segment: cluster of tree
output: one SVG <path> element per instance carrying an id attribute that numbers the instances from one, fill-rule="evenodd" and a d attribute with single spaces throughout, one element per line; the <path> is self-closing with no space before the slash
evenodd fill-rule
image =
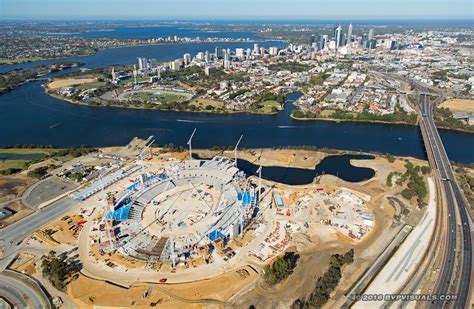
<path id="1" fill-rule="evenodd" d="M 53 63 L 54 64 L 41 65 L 30 68 L 22 68 L 11 70 L 7 72 L 0 74 L 0 94 L 5 93 L 13 89 L 23 83 L 28 81 L 29 79 L 33 79 L 43 75 L 61 70 L 73 66 L 78 66 L 84 64 L 80 62 L 76 62 L 64 61 L 63 62 Z"/>
<path id="2" fill-rule="evenodd" d="M 9 149 L 13 148 L 22 149 L 36 149 L 40 148 L 45 149 L 50 149 L 54 148 L 54 146 L 50 144 L 50 145 L 31 144 L 30 144 L 15 144 L 17 145 L 12 145 L 2 146 L 2 148 Z"/>
<path id="3" fill-rule="evenodd" d="M 311 78 L 309 83 L 313 86 L 318 85 L 322 85 L 326 79 L 330 76 L 330 73 L 322 72 L 323 73 L 319 73 L 319 74 L 312 77 Z"/>
<path id="4" fill-rule="evenodd" d="M 48 167 L 46 166 L 41 166 L 43 167 L 39 167 L 27 173 L 28 176 L 31 177 L 37 178 L 39 179 L 47 175 L 48 171 Z"/>
<path id="5" fill-rule="evenodd" d="M 390 172 L 387 177 L 386 181 L 386 185 L 389 187 L 391 187 L 393 184 L 393 177 L 397 175 L 400 175 L 400 173 L 396 172 Z"/>
<path id="6" fill-rule="evenodd" d="M 69 148 L 63 149 L 56 151 L 49 156 L 54 157 L 62 157 L 70 155 L 73 157 L 79 157 L 90 153 L 97 152 L 97 148 L 81 147 L 73 147 Z"/>
<path id="7" fill-rule="evenodd" d="M 463 191 L 466 198 L 471 206 L 471 209 L 474 208 L 474 177 L 472 177 L 469 171 L 463 166 L 459 167 L 456 167 L 455 170 L 456 177 L 459 185 Z"/>
<path id="8" fill-rule="evenodd" d="M 53 286 L 60 290 L 62 290 L 67 284 L 73 274 L 79 270 L 80 265 L 71 260 L 67 260 L 63 255 L 57 256 L 54 251 L 50 251 L 48 255 L 42 257 L 41 268 L 43 276 L 51 282 Z"/>
<path id="9" fill-rule="evenodd" d="M 386 155 L 385 153 L 385 158 L 387 159 L 389 163 L 391 163 L 395 162 L 395 158 L 392 154 L 388 153 Z"/>
<path id="10" fill-rule="evenodd" d="M 330 266 L 328 270 L 322 276 L 318 278 L 315 288 L 306 300 L 298 300 L 293 303 L 292 307 L 293 309 L 312 308 L 321 308 L 329 299 L 331 293 L 335 290 L 339 283 L 341 278 L 341 267 L 347 264 L 353 263 L 354 259 L 354 250 L 352 249 L 342 255 L 338 254 L 332 255 L 330 259 Z"/>
<path id="11" fill-rule="evenodd" d="M 284 71 L 299 72 L 303 72 L 307 71 L 312 68 L 310 65 L 302 64 L 302 63 L 286 61 L 283 61 L 278 63 L 269 65 L 268 69 L 272 71 Z"/>
<path id="12" fill-rule="evenodd" d="M 308 118 L 310 119 L 319 118 L 338 119 L 343 120 L 366 121 L 372 121 L 395 122 L 402 122 L 411 124 L 415 124 L 417 120 L 417 115 L 413 113 L 408 113 L 398 108 L 394 113 L 381 115 L 374 114 L 367 111 L 364 111 L 355 115 L 351 114 L 350 112 L 342 111 L 337 110 L 329 116 L 323 116 L 319 113 L 309 112 L 304 112 L 300 110 L 293 111 L 293 117 L 298 118 Z"/>
<path id="13" fill-rule="evenodd" d="M 23 83 L 27 80 L 37 77 L 37 72 L 32 69 L 17 69 L 1 74 L 0 75 L 0 94 L 5 93 L 13 89 Z"/>
<path id="14" fill-rule="evenodd" d="M 1 170 L 0 171 L 0 175 L 6 175 L 4 176 L 11 175 L 12 175 L 22 171 L 22 169 L 18 168 L 9 168 Z"/>
<path id="15" fill-rule="evenodd" d="M 183 68 L 179 70 L 173 71 L 167 71 L 162 73 L 161 76 L 162 78 L 167 79 L 178 80 L 182 82 L 186 82 L 188 81 L 201 79 L 204 74 L 203 69 L 197 66 L 191 66 L 189 67 Z"/>
<path id="16" fill-rule="evenodd" d="M 255 98 L 257 101 L 258 102 L 263 102 L 272 100 L 277 102 L 281 104 L 282 106 L 285 102 L 285 95 L 283 94 L 275 94 L 268 90 L 265 90 L 255 97 Z"/>
<path id="17" fill-rule="evenodd" d="M 419 207 L 424 207 L 424 199 L 427 195 L 428 191 L 423 177 L 419 175 L 420 173 L 425 174 L 429 173 L 429 167 L 420 168 L 420 166 L 414 166 L 412 162 L 407 161 L 405 165 L 406 172 L 399 177 L 397 181 L 397 185 L 402 185 L 407 179 L 408 181 L 407 186 L 401 193 L 402 196 L 407 199 L 411 199 L 416 196 Z"/>
<path id="18" fill-rule="evenodd" d="M 447 128 L 463 130 L 471 132 L 474 132 L 474 126 L 466 123 L 458 119 L 454 118 L 452 112 L 447 108 L 440 107 L 435 109 L 435 122 L 437 126 L 445 127 Z"/>
<path id="19" fill-rule="evenodd" d="M 169 143 L 164 145 L 162 150 L 164 151 L 162 152 L 181 152 L 179 153 L 186 151 L 186 149 L 182 146 L 176 146 L 172 143 Z"/>
<path id="20" fill-rule="evenodd" d="M 299 255 L 292 252 L 286 252 L 283 256 L 279 256 L 271 265 L 266 265 L 264 269 L 264 274 L 263 276 L 265 281 L 268 285 L 272 286 L 286 279 L 290 275 L 292 274 L 293 270 L 296 266 Z"/>

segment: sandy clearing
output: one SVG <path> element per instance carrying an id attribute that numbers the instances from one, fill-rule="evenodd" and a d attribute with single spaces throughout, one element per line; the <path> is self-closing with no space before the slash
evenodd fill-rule
<path id="1" fill-rule="evenodd" d="M 439 106 L 448 108 L 452 111 L 457 112 L 466 112 L 470 113 L 474 112 L 474 100 L 470 99 L 448 99 Z"/>
<path id="2" fill-rule="evenodd" d="M 89 83 L 97 81 L 97 78 L 70 78 L 68 79 L 63 79 L 55 80 L 48 84 L 47 87 L 51 89 L 56 89 L 65 87 L 73 85 L 80 84 Z"/>

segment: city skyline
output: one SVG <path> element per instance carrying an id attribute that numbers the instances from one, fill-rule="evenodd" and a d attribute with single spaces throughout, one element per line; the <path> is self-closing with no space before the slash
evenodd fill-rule
<path id="1" fill-rule="evenodd" d="M 198 6 L 193 0 L 171 1 L 159 1 L 142 0 L 133 3 L 121 0 L 116 1 L 104 0 L 99 2 L 90 0 L 72 0 L 68 1 L 52 0 L 39 1 L 29 0 L 0 0 L 0 20 L 29 19 L 37 20 L 46 19 L 178 19 L 219 19 L 262 20 L 269 19 L 282 20 L 295 19 L 320 20 L 380 20 L 384 19 L 395 20 L 472 20 L 473 5 L 470 0 L 439 0 L 433 1 L 419 0 L 413 1 L 405 0 L 385 2 L 372 0 L 355 1 L 341 0 L 328 2 L 322 1 L 297 0 L 290 3 L 279 0 L 275 1 L 263 0 L 257 1 L 244 0 L 236 4 L 230 5 L 218 4 L 209 0 L 200 1 Z"/>

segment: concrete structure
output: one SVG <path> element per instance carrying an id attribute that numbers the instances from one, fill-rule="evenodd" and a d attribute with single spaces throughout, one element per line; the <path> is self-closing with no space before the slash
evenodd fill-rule
<path id="1" fill-rule="evenodd" d="M 249 183 L 244 174 L 235 167 L 232 158 L 216 157 L 211 160 L 189 160 L 171 167 L 159 175 L 150 175 L 147 182 L 132 185 L 117 201 L 113 207 L 114 211 L 109 213 L 106 217 L 115 222 L 113 229 L 113 245 L 121 254 L 152 262 L 170 260 L 174 266 L 176 261 L 197 258 L 198 249 L 220 239 L 226 242 L 234 240 L 252 220 L 257 201 L 254 187 Z M 102 241 L 103 249 L 107 246 Z"/>

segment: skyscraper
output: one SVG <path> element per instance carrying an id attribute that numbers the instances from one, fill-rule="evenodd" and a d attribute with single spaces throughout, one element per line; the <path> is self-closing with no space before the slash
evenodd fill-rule
<path id="1" fill-rule="evenodd" d="M 329 39 L 328 35 L 320 35 L 318 38 L 318 48 L 319 50 L 323 50 L 327 45 L 327 43 Z"/>
<path id="2" fill-rule="evenodd" d="M 374 30 L 372 27 L 369 31 L 368 36 L 368 40 L 370 41 L 374 39 Z"/>
<path id="3" fill-rule="evenodd" d="M 222 59 L 224 55 L 224 49 L 221 47 L 216 47 L 215 50 L 215 55 L 217 59 Z"/>
<path id="4" fill-rule="evenodd" d="M 144 71 L 142 70 L 146 70 L 148 66 L 147 59 L 145 58 L 138 58 L 138 62 L 139 70 Z"/>
<path id="5" fill-rule="evenodd" d="M 349 24 L 348 28 L 347 39 L 347 45 L 351 45 L 350 44 L 352 40 L 353 27 L 352 24 Z"/>
<path id="6" fill-rule="evenodd" d="M 343 39 L 342 32 L 342 27 L 340 26 L 339 25 L 336 29 L 335 42 L 336 40 L 336 47 L 338 47 L 342 45 L 342 37 Z"/>
<path id="7" fill-rule="evenodd" d="M 186 65 L 190 64 L 192 59 L 192 58 L 191 54 L 187 53 L 183 55 L 183 59 Z"/>
<path id="8" fill-rule="evenodd" d="M 243 59 L 244 57 L 244 49 L 242 48 L 236 48 L 236 57 Z"/>
<path id="9" fill-rule="evenodd" d="M 254 44 L 253 49 L 253 53 L 256 55 L 260 54 L 259 53 L 259 46 L 258 44 Z"/>

